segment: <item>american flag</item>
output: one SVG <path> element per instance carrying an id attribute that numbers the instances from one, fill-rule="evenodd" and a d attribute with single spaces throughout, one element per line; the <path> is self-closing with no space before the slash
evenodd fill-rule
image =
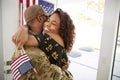
<path id="1" fill-rule="evenodd" d="M 11 70 L 13 75 L 13 79 L 15 80 L 19 80 L 20 77 L 25 74 L 29 71 L 34 68 L 30 60 L 30 59 L 27 54 L 23 54 L 19 56 L 16 60 L 12 62 L 10 66 L 11 66 Z"/>
<path id="2" fill-rule="evenodd" d="M 22 25 L 26 24 L 25 23 L 24 16 L 24 12 L 26 8 L 32 5 L 39 5 L 43 7 L 48 14 L 51 14 L 54 10 L 54 4 L 50 2 L 43 0 L 19 0 L 19 26 Z"/>
<path id="3" fill-rule="evenodd" d="M 54 4 L 51 3 L 46 1 L 40 0 L 38 2 L 39 5 L 43 7 L 48 14 L 51 14 L 54 10 Z"/>

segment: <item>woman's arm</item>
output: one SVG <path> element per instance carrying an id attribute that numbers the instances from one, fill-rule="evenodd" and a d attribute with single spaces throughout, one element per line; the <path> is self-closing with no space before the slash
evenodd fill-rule
<path id="1" fill-rule="evenodd" d="M 24 26 L 20 26 L 18 30 L 12 37 L 12 40 L 16 45 L 20 40 L 22 43 L 27 41 L 28 39 L 28 28 Z"/>
<path id="2" fill-rule="evenodd" d="M 29 35 L 28 38 L 28 39 L 25 44 L 27 46 L 38 46 L 38 42 L 34 36 L 33 35 Z"/>
<path id="3" fill-rule="evenodd" d="M 22 45 L 31 46 L 38 46 L 37 40 L 36 40 L 34 36 L 30 35 L 28 35 L 28 28 L 25 26 L 21 26 L 17 32 L 13 35 L 12 40 L 19 50 L 20 49 L 24 46 Z"/>

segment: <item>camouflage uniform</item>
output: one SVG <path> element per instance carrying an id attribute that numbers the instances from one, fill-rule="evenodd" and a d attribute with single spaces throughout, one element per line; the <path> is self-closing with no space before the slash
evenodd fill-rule
<path id="1" fill-rule="evenodd" d="M 61 68 L 55 65 L 50 63 L 44 52 L 42 51 L 37 47 L 24 47 L 24 48 L 26 52 L 30 58 L 32 62 L 33 66 L 34 64 L 35 69 L 30 71 L 21 77 L 20 80 L 73 80 L 73 77 L 70 72 L 66 70 L 67 71 L 62 71 Z M 20 55 L 20 51 L 16 50 L 12 58 L 12 62 L 13 61 Z"/>

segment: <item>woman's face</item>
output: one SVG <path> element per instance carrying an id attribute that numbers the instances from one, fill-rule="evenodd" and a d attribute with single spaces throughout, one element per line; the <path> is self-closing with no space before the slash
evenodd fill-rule
<path id="1" fill-rule="evenodd" d="M 44 27 L 43 28 L 45 32 L 46 30 L 50 32 L 55 34 L 59 34 L 60 23 L 60 19 L 58 14 L 55 13 L 51 15 L 48 20 L 44 23 Z"/>

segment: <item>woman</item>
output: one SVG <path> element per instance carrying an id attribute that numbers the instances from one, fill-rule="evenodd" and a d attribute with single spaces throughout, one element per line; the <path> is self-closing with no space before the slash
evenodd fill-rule
<path id="1" fill-rule="evenodd" d="M 44 26 L 43 33 L 45 34 L 35 35 L 35 37 L 30 35 L 28 40 L 25 44 L 25 45 L 30 46 L 39 46 L 39 48 L 43 51 L 44 51 L 48 58 L 52 65 L 53 64 L 54 64 L 60 67 L 63 71 L 63 78 L 61 78 L 61 80 L 65 80 L 67 79 L 66 76 L 68 77 L 68 80 L 71 80 L 72 78 L 70 79 L 71 74 L 69 72 L 67 69 L 68 62 L 67 53 L 69 53 L 73 45 L 74 37 L 75 35 L 74 30 L 74 26 L 71 19 L 67 13 L 62 11 L 61 9 L 57 9 L 44 24 Z"/>

